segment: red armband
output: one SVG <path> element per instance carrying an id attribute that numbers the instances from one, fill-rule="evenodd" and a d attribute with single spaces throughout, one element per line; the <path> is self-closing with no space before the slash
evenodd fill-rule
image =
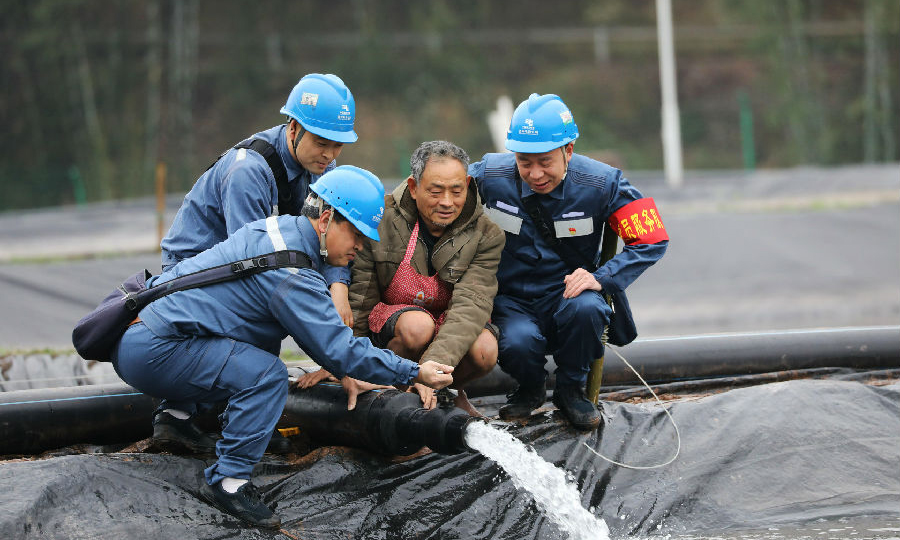
<path id="1" fill-rule="evenodd" d="M 626 245 L 641 244 L 655 244 L 669 239 L 653 198 L 642 198 L 628 204 L 615 211 L 609 219 L 609 223 L 618 236 L 622 238 Z"/>

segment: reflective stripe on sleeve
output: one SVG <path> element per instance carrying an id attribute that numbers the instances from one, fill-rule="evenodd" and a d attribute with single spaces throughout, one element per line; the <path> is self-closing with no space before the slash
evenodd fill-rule
<path id="1" fill-rule="evenodd" d="M 266 218 L 266 227 L 267 233 L 274 247 L 275 251 L 283 251 L 287 249 L 287 247 L 279 228 L 276 215 Z M 289 267 L 285 269 L 294 274 L 300 270 L 294 267 Z"/>

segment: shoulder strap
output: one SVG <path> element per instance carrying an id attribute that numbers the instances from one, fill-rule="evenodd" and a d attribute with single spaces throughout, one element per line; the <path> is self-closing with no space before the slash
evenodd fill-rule
<path id="1" fill-rule="evenodd" d="M 591 272 L 596 271 L 597 266 L 580 252 L 563 242 L 556 236 L 554 228 L 543 207 L 537 202 L 536 195 L 521 198 L 526 212 L 532 220 L 539 233 L 548 244 L 566 264 L 572 270 L 582 267 Z M 521 193 L 522 183 L 520 176 L 516 172 L 516 183 L 518 192 Z"/>
<path id="2" fill-rule="evenodd" d="M 153 301 L 166 295 L 176 292 L 215 284 L 246 277 L 266 271 L 287 267 L 304 268 L 312 268 L 312 262 L 309 256 L 304 252 L 291 250 L 283 250 L 202 270 L 176 278 L 155 287 L 126 295 L 125 301 L 126 307 L 133 311 L 137 311 Z"/>
<path id="3" fill-rule="evenodd" d="M 283 215 L 288 214 L 295 215 L 299 215 L 299 209 L 296 203 L 293 199 L 293 195 L 288 184 L 288 179 L 286 170 L 274 146 L 262 139 L 250 138 L 239 143 L 233 148 L 238 149 L 245 148 L 253 150 L 258 153 L 264 158 L 272 172 L 275 179 L 278 195 L 278 204 L 279 214 Z"/>
<path id="4" fill-rule="evenodd" d="M 290 189 L 286 170 L 282 161 L 273 145 L 262 139 L 250 138 L 235 145 L 232 149 L 250 149 L 260 154 L 265 160 L 273 174 L 276 184 L 278 196 L 278 204 L 279 214 L 299 215 L 299 208 L 296 201 L 292 200 L 293 194 Z M 207 167 L 207 171 L 213 167 L 227 152 L 227 150 L 217 157 L 215 161 Z"/>

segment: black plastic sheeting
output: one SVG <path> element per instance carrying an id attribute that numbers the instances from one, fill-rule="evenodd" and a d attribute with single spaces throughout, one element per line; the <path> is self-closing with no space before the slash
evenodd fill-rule
<path id="1" fill-rule="evenodd" d="M 666 461 L 675 451 L 674 429 L 657 405 L 603 402 L 606 424 L 600 433 L 584 434 L 569 430 L 550 406 L 526 425 L 503 425 L 547 460 L 573 474 L 585 506 L 606 521 L 613 537 L 708 534 L 742 530 L 767 532 L 771 527 L 864 516 L 875 523 L 895 523 L 900 507 L 900 384 L 874 386 L 848 380 L 797 380 L 738 389 L 702 398 L 680 400 L 669 405 L 682 437 L 681 455 L 673 464 L 655 470 L 627 470 L 602 461 L 582 446 L 583 441 L 613 459 L 642 466 Z M 253 478 L 284 523 L 282 532 L 252 529 L 198 499 L 199 475 L 210 460 L 157 454 L 89 454 L 0 463 L 0 538 L 155 538 L 300 538 L 305 539 L 392 538 L 564 538 L 561 532 L 496 464 L 475 453 L 449 456 L 430 454 L 399 462 L 358 449 L 325 448 L 289 462 L 268 457 L 257 467 Z"/>

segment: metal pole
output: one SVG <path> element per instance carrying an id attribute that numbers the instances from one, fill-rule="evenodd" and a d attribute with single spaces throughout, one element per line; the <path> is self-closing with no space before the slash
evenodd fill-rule
<path id="1" fill-rule="evenodd" d="M 586 390 L 588 398 L 596 405 L 598 402 L 601 384 L 604 361 L 604 355 L 599 358 L 594 360 L 589 371 Z M 618 237 L 612 227 L 608 223 L 604 225 L 602 234 L 600 264 L 601 266 L 615 256 L 618 246 Z M 607 302 L 611 304 L 611 298 L 605 295 L 604 296 Z M 604 345 L 605 343 L 605 334 L 604 336 Z"/>
<path id="2" fill-rule="evenodd" d="M 157 244 L 161 244 L 164 234 L 165 208 L 165 193 L 166 171 L 166 167 L 165 163 L 159 162 L 156 167 L 156 203 L 157 225 L 157 235 L 158 239 Z"/>
<path id="3" fill-rule="evenodd" d="M 666 182 L 670 187 L 677 188 L 681 186 L 683 182 L 682 147 L 680 133 L 680 122 L 676 88 L 674 46 L 671 5 L 671 0 L 656 0 L 658 40 L 662 102 L 662 136 Z"/>
<path id="4" fill-rule="evenodd" d="M 749 95 L 744 89 L 738 90 L 739 116 L 743 161 L 745 170 L 755 170 L 755 156 L 754 135 L 752 109 L 750 103 Z"/>
<path id="5" fill-rule="evenodd" d="M 588 375 L 587 386 L 587 398 L 595 405 L 598 405 L 600 389 L 602 384 L 602 377 L 605 355 L 597 359 L 593 362 Z"/>

